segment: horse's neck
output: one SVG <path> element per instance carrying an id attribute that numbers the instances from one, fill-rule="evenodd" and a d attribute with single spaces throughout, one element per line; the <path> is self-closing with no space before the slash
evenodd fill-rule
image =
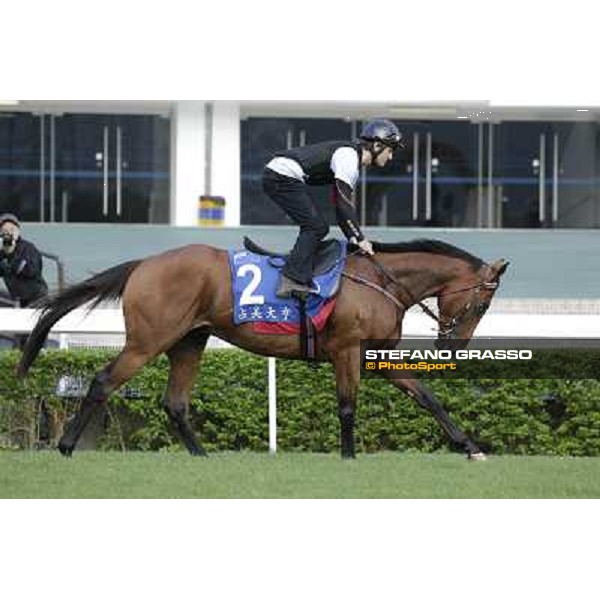
<path id="1" fill-rule="evenodd" d="M 412 253 L 404 255 L 392 255 L 386 256 L 378 255 L 378 259 L 393 273 L 395 277 L 410 294 L 415 302 L 419 301 L 437 294 L 453 281 L 470 270 L 464 261 L 453 257 L 447 257 L 443 255 L 434 255 L 426 253 Z"/>

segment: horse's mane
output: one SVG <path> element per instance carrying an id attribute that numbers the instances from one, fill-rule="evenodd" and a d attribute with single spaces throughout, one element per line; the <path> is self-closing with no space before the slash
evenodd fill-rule
<path id="1" fill-rule="evenodd" d="M 404 253 L 419 252 L 424 253 L 439 254 L 456 258 L 461 259 L 471 264 L 474 268 L 478 269 L 485 264 L 481 259 L 464 250 L 443 241 L 430 239 L 418 239 L 413 241 L 393 243 L 373 242 L 373 248 L 376 252 L 389 253 Z"/>

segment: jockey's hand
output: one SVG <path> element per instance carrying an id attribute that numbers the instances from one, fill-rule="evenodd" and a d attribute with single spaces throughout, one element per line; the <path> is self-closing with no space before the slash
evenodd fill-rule
<path id="1" fill-rule="evenodd" d="M 375 254 L 373 250 L 373 248 L 371 242 L 366 239 L 361 240 L 363 241 L 358 242 L 358 246 L 362 254 L 373 255 Z"/>

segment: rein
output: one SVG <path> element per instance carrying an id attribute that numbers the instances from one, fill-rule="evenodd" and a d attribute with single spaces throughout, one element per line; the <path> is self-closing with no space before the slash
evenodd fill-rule
<path id="1" fill-rule="evenodd" d="M 399 311 L 404 311 L 411 305 L 416 304 L 430 317 L 439 325 L 443 327 L 449 321 L 453 328 L 470 308 L 470 301 L 464 308 L 461 314 L 449 320 L 448 319 L 439 317 L 421 301 L 417 301 L 408 289 L 383 265 L 372 255 L 367 255 L 367 257 L 373 264 L 377 271 L 388 279 L 391 283 L 400 288 L 403 292 L 411 300 L 408 305 L 403 304 L 385 288 L 363 277 L 344 271 L 342 275 L 356 282 L 376 290 L 381 293 L 387 298 L 395 304 Z M 437 296 L 441 297 L 475 289 L 478 293 L 482 287 L 486 289 L 497 289 L 498 282 L 488 282 L 482 281 L 474 285 L 447 292 Z M 349 255 L 354 255 L 359 251 L 355 251 Z"/>
<path id="2" fill-rule="evenodd" d="M 386 289 L 371 281 L 361 276 L 356 275 L 343 271 L 342 275 L 356 282 L 376 290 L 382 294 L 395 304 L 399 311 L 406 311 L 409 306 L 417 303 L 424 312 L 439 324 L 440 322 L 439 318 L 421 301 L 417 302 L 408 289 L 399 281 L 395 277 L 391 272 L 371 255 L 365 255 L 373 264 L 378 272 L 386 277 L 395 285 L 402 289 L 404 293 L 410 298 L 410 304 L 404 304 L 400 301 Z M 348 255 L 353 255 L 359 252 L 358 250 Z"/>
<path id="3" fill-rule="evenodd" d="M 423 311 L 434 320 L 439 323 L 439 319 L 423 302 L 419 301 L 417 302 L 405 285 L 400 282 L 393 274 L 372 255 L 368 255 L 368 257 L 378 271 L 390 280 L 393 284 L 402 289 L 402 290 L 410 298 L 410 305 L 414 304 L 418 304 Z"/>
<path id="4" fill-rule="evenodd" d="M 350 273 L 343 271 L 341 275 L 356 282 L 376 290 L 382 294 L 395 304 L 399 311 L 405 311 L 407 307 L 403 305 L 400 301 L 384 288 L 373 282 L 360 276 Z"/>

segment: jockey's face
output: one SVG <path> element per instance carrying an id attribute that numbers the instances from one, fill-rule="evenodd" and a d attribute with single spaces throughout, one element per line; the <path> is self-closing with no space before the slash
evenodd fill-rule
<path id="1" fill-rule="evenodd" d="M 383 147 L 383 149 L 377 156 L 375 160 L 374 165 L 380 167 L 384 167 L 393 157 L 393 152 L 391 148 L 387 146 L 383 146 L 382 144 L 376 144 L 375 150 L 379 150 L 380 147 Z"/>

